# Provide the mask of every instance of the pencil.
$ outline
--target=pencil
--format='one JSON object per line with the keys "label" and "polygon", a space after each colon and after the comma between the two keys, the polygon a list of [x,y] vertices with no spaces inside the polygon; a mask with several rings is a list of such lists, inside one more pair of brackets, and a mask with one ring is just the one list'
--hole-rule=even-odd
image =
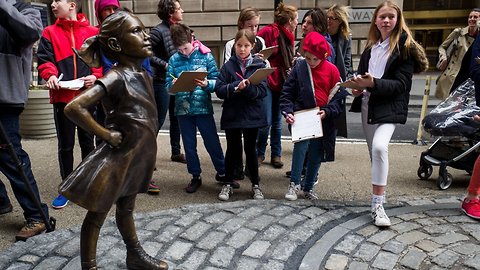
{"label": "pencil", "polygon": [[244,80],[244,77],[240,74],[237,72],[235,72],[238,77],[243,80]]}

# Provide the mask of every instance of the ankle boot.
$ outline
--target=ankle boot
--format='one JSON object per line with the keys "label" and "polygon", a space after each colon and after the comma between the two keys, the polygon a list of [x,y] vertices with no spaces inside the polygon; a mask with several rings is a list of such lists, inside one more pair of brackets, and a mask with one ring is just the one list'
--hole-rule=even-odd
{"label": "ankle boot", "polygon": [[93,260],[81,262],[81,264],[82,270],[97,270],[96,261],[95,259],[91,259]]}
{"label": "ankle boot", "polygon": [[128,269],[151,270],[168,270],[168,264],[164,261],[156,259],[148,255],[140,245],[139,243],[134,247],[127,248],[127,253],[126,264]]}

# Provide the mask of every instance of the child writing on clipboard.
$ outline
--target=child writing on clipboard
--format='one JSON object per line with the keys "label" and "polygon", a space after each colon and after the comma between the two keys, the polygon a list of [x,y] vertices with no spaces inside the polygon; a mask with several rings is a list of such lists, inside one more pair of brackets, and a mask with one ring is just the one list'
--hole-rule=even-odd
{"label": "child writing on clipboard", "polygon": [[267,88],[266,83],[266,77],[257,84],[249,77],[257,70],[265,67],[264,61],[259,57],[252,57],[251,51],[255,46],[255,33],[248,29],[242,29],[237,32],[234,43],[235,53],[223,66],[220,71],[220,74],[216,82],[215,91],[218,97],[223,100],[221,122],[221,129],[225,130],[227,145],[225,159],[226,181],[218,197],[219,199],[224,201],[228,200],[232,191],[231,183],[235,180],[235,170],[238,164],[242,163],[242,135],[246,160],[246,166],[250,173],[250,178],[252,185],[253,199],[263,199],[264,196],[259,186],[259,180],[258,166],[256,152],[256,141],[259,129],[267,125],[266,115],[264,109],[263,99],[266,95]]}
{"label": "child writing on clipboard", "polygon": [[[335,86],[340,80],[340,75],[336,66],[325,60],[330,54],[329,44],[323,36],[316,32],[311,32],[304,38],[303,47],[305,54],[305,58],[300,60],[295,64],[284,85],[280,99],[280,109],[288,124],[292,125],[295,121],[295,112],[318,107],[318,116],[322,120],[323,137],[297,141],[294,145],[291,170],[291,181],[285,196],[286,200],[296,200],[303,189],[304,198],[312,200],[318,199],[318,195],[314,193],[313,188],[321,162],[334,161],[334,155],[336,135],[336,131],[333,120],[342,113],[343,107],[340,102],[347,96],[348,92]],[[308,159],[303,187],[300,184],[302,167],[308,149]]]}

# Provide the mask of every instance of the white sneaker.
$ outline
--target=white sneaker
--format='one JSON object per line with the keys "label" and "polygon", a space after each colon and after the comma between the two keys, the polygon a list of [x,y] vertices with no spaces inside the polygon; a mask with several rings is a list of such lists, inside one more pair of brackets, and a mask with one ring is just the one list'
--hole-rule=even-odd
{"label": "white sneaker", "polygon": [[228,201],[230,196],[233,192],[231,187],[228,183],[227,185],[223,185],[223,186],[220,193],[219,192],[218,198],[223,201]]}
{"label": "white sneaker", "polygon": [[288,188],[287,192],[285,195],[285,199],[292,201],[293,201],[297,200],[299,191],[300,191],[300,185],[295,185],[295,183],[294,182],[290,182],[290,184]]}
{"label": "white sneaker", "polygon": [[312,191],[314,190],[309,190],[311,191],[304,191],[304,197],[309,200],[318,200],[319,198],[319,196],[314,192]]}
{"label": "white sneaker", "polygon": [[374,210],[372,210],[372,217],[374,221],[374,224],[378,227],[387,227],[391,226],[391,222],[384,209],[382,204],[377,204],[374,206]]}
{"label": "white sneaker", "polygon": [[253,194],[253,199],[260,200],[264,199],[264,195],[263,195],[262,191],[258,185],[254,185],[252,188]]}

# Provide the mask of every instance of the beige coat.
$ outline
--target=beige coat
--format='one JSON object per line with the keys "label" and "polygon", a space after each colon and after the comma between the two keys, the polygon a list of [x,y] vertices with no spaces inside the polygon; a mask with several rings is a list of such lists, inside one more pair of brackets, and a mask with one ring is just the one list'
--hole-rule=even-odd
{"label": "beige coat", "polygon": [[[461,67],[461,65],[464,55],[468,49],[473,43],[475,39],[468,35],[468,27],[463,28],[458,28],[453,31],[449,35],[440,46],[438,49],[440,59],[450,59],[446,69],[442,73],[438,78],[436,88],[435,97],[441,100],[443,100],[447,98],[450,92],[450,89],[453,84],[456,77]],[[452,42],[457,38],[457,44],[456,48],[452,50],[452,55],[447,57],[447,49]]]}

